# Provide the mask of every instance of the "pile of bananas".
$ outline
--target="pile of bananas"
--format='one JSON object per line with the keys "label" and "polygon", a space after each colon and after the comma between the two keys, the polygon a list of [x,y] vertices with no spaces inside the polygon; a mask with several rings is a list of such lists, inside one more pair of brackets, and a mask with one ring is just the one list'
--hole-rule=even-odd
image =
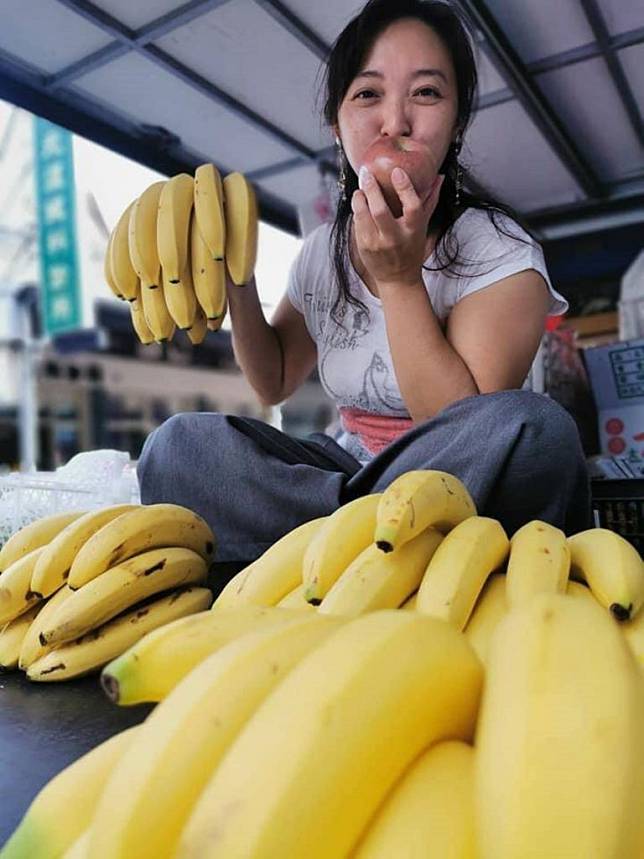
{"label": "pile of bananas", "polygon": [[401,476],[381,493],[352,501],[330,515],[295,528],[231,581],[210,609],[170,623],[149,634],[103,669],[102,686],[119,705],[159,702],[145,721],[100,745],[55,777],[38,795],[0,856],[5,859],[64,856],[68,859],[395,859],[554,859],[558,857],[638,859],[644,855],[644,621],[644,567],[637,552],[615,533],[596,528],[568,537],[545,522],[531,521],[509,539],[498,521],[478,516],[468,491],[454,476],[438,471],[414,471]]}
{"label": "pile of bananas", "polygon": [[73,678],[101,668],[144,636],[161,625],[208,608],[213,600],[209,588],[196,586],[205,581],[216,544],[211,529],[199,516],[184,507],[168,504],[142,506],[124,504],[83,512],[69,512],[39,519],[15,533],[0,550],[0,669],[22,669],[32,681],[49,681]]}
{"label": "pile of bananas", "polygon": [[204,164],[197,168],[194,176],[183,173],[153,184],[128,206],[119,219],[108,241],[104,265],[105,279],[114,296],[129,301],[134,330],[143,344],[172,340],[177,327],[184,330],[193,344],[202,342],[208,330],[219,330],[227,312],[226,267],[233,283],[242,286],[252,278],[256,261],[258,237],[258,209],[254,188],[241,172],[230,173],[223,179],[214,164]]}

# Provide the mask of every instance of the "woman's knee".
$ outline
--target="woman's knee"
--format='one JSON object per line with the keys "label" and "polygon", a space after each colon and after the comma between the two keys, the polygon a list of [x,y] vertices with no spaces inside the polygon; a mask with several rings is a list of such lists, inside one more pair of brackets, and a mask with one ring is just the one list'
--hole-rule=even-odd
{"label": "woman's knee", "polygon": [[523,424],[532,436],[557,442],[557,447],[562,453],[574,451],[582,455],[581,441],[577,425],[573,417],[558,402],[547,396],[529,391],[516,391],[514,399],[517,417]]}
{"label": "woman's knee", "polygon": [[516,440],[513,446],[511,459],[514,471],[521,476],[523,485],[531,485],[535,493],[538,487],[548,487],[554,492],[557,487],[584,486],[587,482],[587,468],[578,428],[572,416],[557,402],[549,397],[528,391],[505,392],[504,403],[506,407],[511,408],[517,431]]}
{"label": "woman's knee", "polygon": [[225,416],[216,413],[208,414],[202,413],[182,412],[171,416],[149,434],[144,444],[137,466],[140,481],[154,467],[166,467],[170,463],[177,463],[188,457],[192,458],[198,456],[202,446],[215,447],[207,444],[207,438],[216,432]]}
{"label": "woman's knee", "polygon": [[481,407],[495,414],[497,418],[506,424],[514,424],[525,429],[533,436],[546,437],[559,439],[566,448],[570,445],[578,446],[580,441],[577,426],[571,415],[556,401],[545,395],[522,389],[514,389],[481,395]]}

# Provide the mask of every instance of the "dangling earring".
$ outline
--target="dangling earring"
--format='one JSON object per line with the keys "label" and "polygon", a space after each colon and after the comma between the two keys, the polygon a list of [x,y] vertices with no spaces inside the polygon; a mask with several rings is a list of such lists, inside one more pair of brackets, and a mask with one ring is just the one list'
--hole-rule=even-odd
{"label": "dangling earring", "polygon": [[462,167],[458,159],[462,146],[462,135],[460,131],[455,141],[455,154],[456,166],[455,189],[455,207],[458,208],[460,204],[460,197],[463,184],[463,172]]}
{"label": "dangling earring", "polygon": [[336,136],[336,143],[338,147],[338,158],[339,156],[341,166],[339,179],[337,181],[337,185],[340,195],[341,200],[345,202],[347,198],[346,193],[347,174],[346,173],[346,162],[343,157],[343,152],[341,143],[339,138]]}

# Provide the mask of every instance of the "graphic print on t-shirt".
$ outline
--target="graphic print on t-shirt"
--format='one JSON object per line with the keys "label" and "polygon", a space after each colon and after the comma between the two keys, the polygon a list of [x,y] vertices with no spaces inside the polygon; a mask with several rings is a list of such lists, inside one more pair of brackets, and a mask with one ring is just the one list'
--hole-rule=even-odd
{"label": "graphic print on t-shirt", "polygon": [[[321,383],[327,394],[341,406],[356,408],[380,414],[405,415],[406,411],[388,355],[388,343],[380,344],[372,331],[373,318],[364,309],[345,303],[340,311],[341,324],[335,322],[327,311],[329,302],[317,299],[316,310],[318,314],[318,367]],[[358,388],[356,374],[356,368],[363,368],[361,384]],[[305,302],[311,302],[312,296],[305,292]],[[321,308],[320,303],[328,305]]]}

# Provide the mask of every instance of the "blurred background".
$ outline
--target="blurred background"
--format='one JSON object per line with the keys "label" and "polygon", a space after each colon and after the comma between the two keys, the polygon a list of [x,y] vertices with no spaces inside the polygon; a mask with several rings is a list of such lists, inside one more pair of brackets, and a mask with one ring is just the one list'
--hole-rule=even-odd
{"label": "blurred background", "polygon": [[[128,307],[112,297],[102,277],[106,240],[123,209],[153,181],[212,160],[223,174],[239,169],[254,183],[260,204],[261,224],[256,278],[267,317],[286,287],[289,269],[307,233],[333,215],[338,171],[332,137],[321,121],[323,63],[335,38],[363,4],[348,0],[311,4],[303,0],[194,0],[190,2],[102,0],[5,0],[0,38],[0,469],[53,471],[79,452],[106,448],[127,451],[135,461],[148,432],[176,411],[213,410],[259,417],[295,435],[332,428],[337,417],[315,374],[291,399],[270,410],[261,407],[233,361],[228,323],[195,348],[180,331],[170,344],[141,346],[132,329]],[[533,5],[518,0],[457,0],[474,38],[480,78],[476,115],[462,151],[468,187],[488,190],[520,211],[543,246],[552,281],[571,303],[566,318],[551,319],[542,343],[532,387],[560,401],[577,420],[586,454],[597,465],[596,476],[642,477],[644,457],[644,8],[639,0],[548,0]]]}

